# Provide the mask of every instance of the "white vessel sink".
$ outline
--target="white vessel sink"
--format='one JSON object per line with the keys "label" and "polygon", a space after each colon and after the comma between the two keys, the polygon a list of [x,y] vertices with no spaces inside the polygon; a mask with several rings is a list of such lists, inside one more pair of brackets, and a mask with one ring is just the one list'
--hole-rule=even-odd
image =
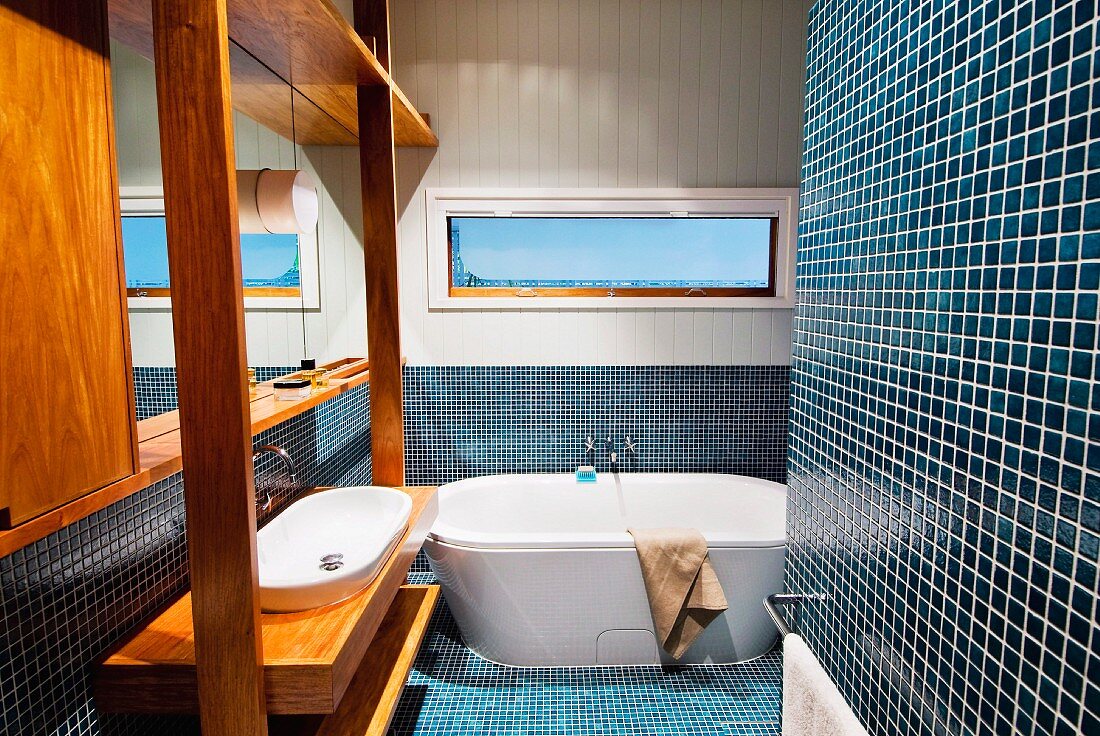
{"label": "white vessel sink", "polygon": [[412,504],[410,496],[390,488],[363,486],[329,489],[306,496],[294,502],[257,533],[261,609],[267,612],[290,612],[314,608],[345,599],[371,583],[395,549],[407,526]]}

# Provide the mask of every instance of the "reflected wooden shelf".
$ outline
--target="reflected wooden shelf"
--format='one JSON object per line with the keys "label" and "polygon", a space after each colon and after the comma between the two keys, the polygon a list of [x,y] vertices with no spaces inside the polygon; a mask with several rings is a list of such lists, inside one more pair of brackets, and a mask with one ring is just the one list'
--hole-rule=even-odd
{"label": "reflected wooden shelf", "polygon": [[[414,499],[408,532],[371,586],[344,601],[304,612],[261,615],[267,709],[270,714],[337,714],[337,719],[357,714],[367,702],[380,703],[397,667],[408,668],[426,628],[439,589],[434,586],[416,586],[402,590],[410,566],[436,515],[435,487],[401,488]],[[198,704],[190,594],[184,595],[145,623],[138,631],[111,650],[94,672],[96,707],[105,712],[150,713],[198,713]],[[356,705],[355,712],[337,710],[343,701]],[[369,693],[379,692],[372,702]]]}
{"label": "reflected wooden shelf", "polygon": [[[295,104],[294,137],[302,145],[357,145],[359,128],[356,88],[360,85],[390,86],[394,107],[394,137],[396,146],[438,147],[438,140],[427,120],[414,107],[365,42],[329,0],[228,0],[227,7],[230,38],[261,64],[289,83],[302,98]],[[278,133],[285,130],[286,91],[267,84],[250,84],[257,76],[245,54],[231,58],[234,107]],[[153,56],[151,8],[150,0],[108,0],[111,37],[152,60]],[[238,95],[238,82],[245,86]]]}

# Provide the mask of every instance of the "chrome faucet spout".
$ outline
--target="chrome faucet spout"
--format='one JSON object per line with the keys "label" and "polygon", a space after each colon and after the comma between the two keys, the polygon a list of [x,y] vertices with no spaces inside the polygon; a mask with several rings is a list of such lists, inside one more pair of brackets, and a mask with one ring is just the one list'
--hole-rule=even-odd
{"label": "chrome faucet spout", "polygon": [[[254,464],[265,453],[271,453],[281,460],[287,470],[292,486],[298,486],[296,463],[286,450],[274,445],[265,445],[255,448],[252,458]],[[263,492],[264,496],[262,501],[257,497],[257,503],[260,511],[266,511],[271,507],[273,500],[270,490],[265,486]],[[259,488],[257,488],[257,496],[259,496]]]}

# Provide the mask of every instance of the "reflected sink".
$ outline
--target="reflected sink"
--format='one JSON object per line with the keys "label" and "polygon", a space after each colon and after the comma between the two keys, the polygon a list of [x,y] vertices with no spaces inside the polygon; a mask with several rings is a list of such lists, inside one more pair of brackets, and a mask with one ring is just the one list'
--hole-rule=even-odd
{"label": "reflected sink", "polygon": [[371,583],[395,549],[406,528],[412,507],[411,497],[391,488],[360,486],[319,491],[295,501],[257,533],[261,609],[266,612],[289,612],[311,609],[348,598]]}

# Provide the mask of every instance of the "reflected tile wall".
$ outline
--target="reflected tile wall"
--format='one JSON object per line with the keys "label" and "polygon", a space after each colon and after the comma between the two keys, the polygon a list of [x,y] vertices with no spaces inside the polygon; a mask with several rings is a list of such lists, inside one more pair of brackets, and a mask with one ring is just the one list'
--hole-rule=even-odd
{"label": "reflected tile wall", "polygon": [[585,461],[583,442],[588,433],[598,438],[597,470],[605,471],[609,464],[602,440],[610,433],[620,445],[626,433],[639,440],[636,458],[623,458],[624,470],[654,472],[717,472],[742,474],[781,482],[785,481],[789,402],[789,369],[785,366],[660,366],[454,367],[406,366],[404,376],[407,483],[439,484],[463,478],[500,473],[571,472]]}
{"label": "reflected tile wall", "polygon": [[1095,0],[898,1],[820,0],[811,15],[807,116],[792,392],[788,582],[791,591],[826,593],[803,617],[807,640],[872,734],[1100,734],[1100,628],[1097,610],[1097,559],[1100,548],[1100,406],[1097,305],[1100,282],[1100,70]]}
{"label": "reflected tile wall", "polygon": [[[132,370],[135,399],[135,414],[138,421],[154,416],[178,409],[176,369],[172,367],[135,366]],[[299,368],[288,366],[254,366],[258,382],[271,380],[295,372]]]}

